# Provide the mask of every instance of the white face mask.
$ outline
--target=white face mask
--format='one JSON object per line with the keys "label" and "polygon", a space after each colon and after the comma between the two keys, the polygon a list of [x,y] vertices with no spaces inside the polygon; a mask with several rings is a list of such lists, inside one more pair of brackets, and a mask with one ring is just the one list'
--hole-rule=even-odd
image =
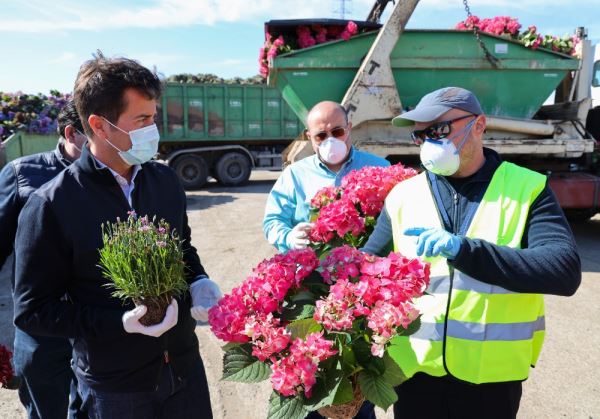
{"label": "white face mask", "polygon": [[318,151],[319,155],[324,162],[331,164],[337,164],[343,161],[347,154],[348,150],[346,144],[342,141],[334,137],[327,137],[319,146]]}
{"label": "white face mask", "polygon": [[128,134],[132,143],[132,147],[128,151],[123,151],[114,146],[107,138],[106,140],[110,145],[118,151],[120,156],[124,162],[131,166],[140,165],[150,160],[158,151],[160,136],[156,123],[145,127],[127,132],[113,124],[105,118],[104,118],[108,123],[122,132]]}
{"label": "white face mask", "polygon": [[467,130],[463,138],[460,143],[458,149],[450,139],[435,140],[427,138],[421,147],[420,154],[420,158],[423,165],[427,170],[435,174],[443,176],[451,176],[459,169],[460,163],[460,153],[471,131],[474,120],[467,124],[461,131]]}

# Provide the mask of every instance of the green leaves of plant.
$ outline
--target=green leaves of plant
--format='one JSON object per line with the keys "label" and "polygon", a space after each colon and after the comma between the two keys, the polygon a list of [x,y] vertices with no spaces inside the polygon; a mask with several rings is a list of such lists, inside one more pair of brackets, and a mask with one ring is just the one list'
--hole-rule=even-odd
{"label": "green leaves of plant", "polygon": [[398,328],[398,335],[401,336],[408,336],[413,334],[418,331],[421,326],[421,318],[420,316],[411,323],[409,325],[407,329],[405,329],[401,327]]}
{"label": "green leaves of plant", "polygon": [[372,355],[371,351],[370,346],[365,340],[360,339],[355,341],[352,345],[353,351],[357,361],[364,369],[369,371],[375,375],[383,375],[385,371],[385,367],[383,359]]}
{"label": "green leaves of plant", "polygon": [[392,385],[387,382],[383,375],[376,376],[369,371],[364,371],[358,374],[358,380],[362,394],[373,403],[386,411],[393,403],[397,401],[397,396]]}
{"label": "green leaves of plant", "polygon": [[399,366],[394,359],[393,359],[386,353],[383,358],[385,366],[385,371],[383,377],[386,382],[393,387],[395,387],[403,383],[407,378]]}
{"label": "green leaves of plant", "polygon": [[311,292],[307,291],[301,291],[292,297],[288,303],[284,307],[280,318],[284,321],[292,321],[301,319],[312,318],[315,310],[315,302],[318,298]]}
{"label": "green leaves of plant", "polygon": [[303,405],[303,400],[301,396],[291,397],[285,397],[274,391],[273,391],[269,400],[268,419],[304,419],[310,411]]}
{"label": "green leaves of plant", "polygon": [[223,361],[223,380],[251,383],[255,383],[265,380],[270,377],[271,371],[267,364],[260,362],[257,358],[252,355],[251,345],[247,344],[234,347],[226,351]]}
{"label": "green leaves of plant", "polygon": [[344,373],[338,369],[325,370],[325,377],[319,378],[313,388],[312,397],[305,402],[307,409],[314,411],[328,405],[347,403],[353,399],[353,392],[352,385],[349,379],[345,377]]}
{"label": "green leaves of plant", "polygon": [[312,333],[321,331],[322,327],[312,318],[305,319],[297,320],[287,325],[287,329],[291,332],[292,340],[299,338],[304,339],[308,335]]}

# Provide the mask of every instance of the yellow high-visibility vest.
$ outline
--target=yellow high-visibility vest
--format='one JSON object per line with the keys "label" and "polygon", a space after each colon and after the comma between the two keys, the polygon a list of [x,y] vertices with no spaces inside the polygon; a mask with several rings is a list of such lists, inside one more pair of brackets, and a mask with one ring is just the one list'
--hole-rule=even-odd
{"label": "yellow high-visibility vest", "polygon": [[[542,346],[545,332],[543,296],[539,294],[517,293],[495,285],[484,283],[450,266],[444,257],[432,257],[424,260],[431,263],[430,283],[425,295],[415,301],[422,314],[420,328],[414,335],[395,338],[390,349],[408,378],[420,371],[433,376],[451,375],[462,380],[477,384],[527,379],[530,366],[535,365]],[[500,246],[519,248],[531,205],[545,187],[546,177],[540,174],[504,161],[497,169],[477,209],[465,237],[482,239]],[[443,227],[425,172],[421,174],[398,184],[386,198],[386,207],[391,220],[395,250],[408,257],[416,257],[415,238],[401,234],[408,227]]]}

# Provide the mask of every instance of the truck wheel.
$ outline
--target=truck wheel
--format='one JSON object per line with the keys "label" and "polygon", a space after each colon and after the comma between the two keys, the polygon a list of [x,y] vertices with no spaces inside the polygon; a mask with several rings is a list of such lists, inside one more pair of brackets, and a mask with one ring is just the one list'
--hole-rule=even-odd
{"label": "truck wheel", "polygon": [[215,178],[222,184],[228,186],[235,186],[243,184],[249,179],[251,171],[251,163],[247,156],[238,152],[230,152],[223,155],[218,161],[215,168]]}
{"label": "truck wheel", "polygon": [[186,155],[176,159],[172,165],[171,165],[181,180],[184,189],[189,190],[199,189],[206,184],[208,176],[208,167],[204,158],[198,155]]}

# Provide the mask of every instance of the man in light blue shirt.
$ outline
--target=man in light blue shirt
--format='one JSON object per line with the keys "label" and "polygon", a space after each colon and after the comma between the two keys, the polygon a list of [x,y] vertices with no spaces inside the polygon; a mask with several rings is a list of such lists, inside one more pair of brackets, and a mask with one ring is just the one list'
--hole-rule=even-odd
{"label": "man in light blue shirt", "polygon": [[271,190],[267,201],[263,223],[263,230],[268,241],[281,252],[287,252],[288,250],[305,248],[308,244],[307,234],[310,229],[309,217],[310,201],[321,188],[329,186],[340,186],[343,177],[353,170],[361,169],[366,166],[390,166],[388,161],[375,155],[357,150],[352,145],[351,134],[351,126],[344,108],[336,102],[327,101],[319,103],[312,108],[307,117],[307,135],[311,142],[315,154],[294,163],[285,169]]}

